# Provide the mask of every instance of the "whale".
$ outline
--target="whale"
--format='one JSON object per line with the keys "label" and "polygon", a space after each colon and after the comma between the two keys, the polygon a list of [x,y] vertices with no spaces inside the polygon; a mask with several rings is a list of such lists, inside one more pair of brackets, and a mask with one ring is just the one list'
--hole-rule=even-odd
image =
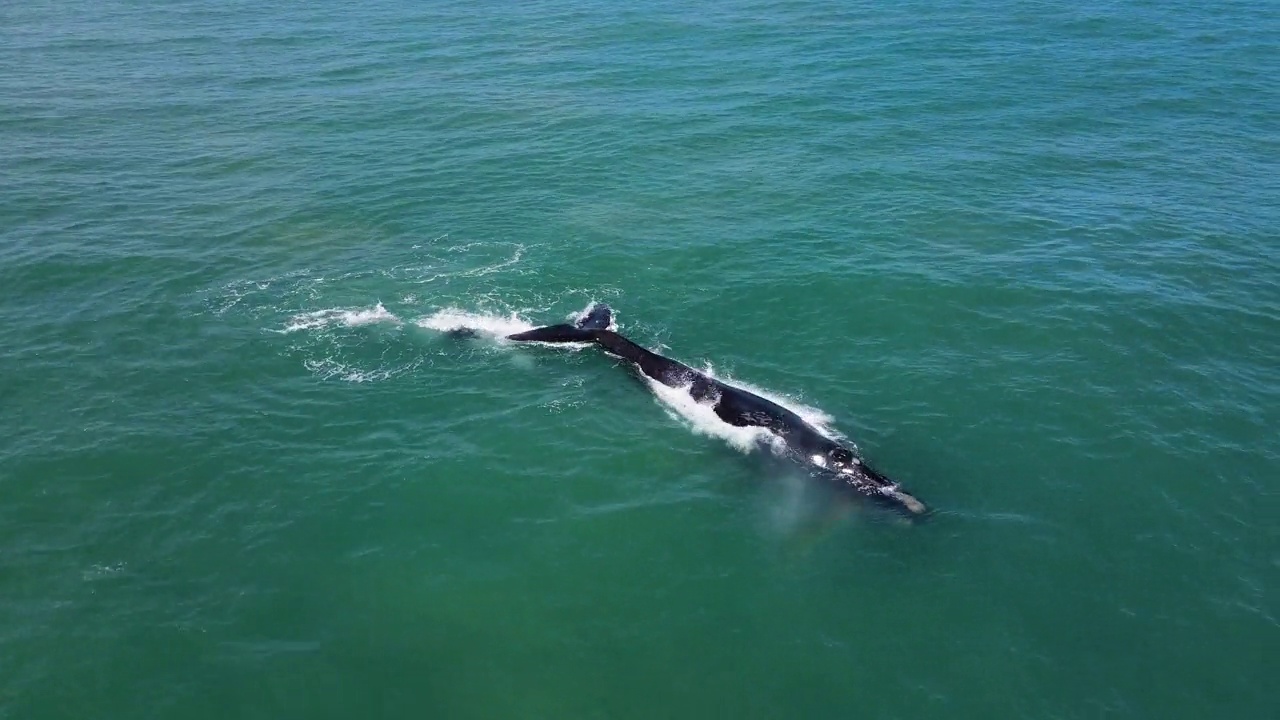
{"label": "whale", "polygon": [[545,326],[505,336],[509,341],[543,343],[588,343],[598,346],[611,355],[626,361],[640,374],[667,387],[688,393],[696,402],[711,406],[719,419],[732,426],[764,428],[777,438],[785,453],[834,486],[889,507],[913,518],[923,517],[930,512],[928,506],[895,482],[873,468],[853,449],[824,433],[796,413],[764,397],[720,380],[641,346],[613,330],[612,309],[602,303],[595,303],[576,322]]}

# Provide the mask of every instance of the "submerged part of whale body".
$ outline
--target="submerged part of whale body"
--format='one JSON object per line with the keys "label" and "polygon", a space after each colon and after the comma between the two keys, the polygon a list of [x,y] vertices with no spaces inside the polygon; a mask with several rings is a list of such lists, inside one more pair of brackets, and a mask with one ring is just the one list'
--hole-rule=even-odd
{"label": "submerged part of whale body", "polygon": [[547,326],[506,336],[513,341],[555,343],[594,343],[613,355],[631,362],[643,375],[668,387],[687,391],[695,401],[712,406],[720,420],[736,427],[758,427],[766,429],[782,441],[791,455],[843,486],[914,516],[927,513],[926,506],[886,477],[865,464],[853,451],[821,432],[794,412],[766,398],[720,381],[674,360],[645,349],[609,328],[612,323],[612,312],[606,304],[595,304],[576,323]]}

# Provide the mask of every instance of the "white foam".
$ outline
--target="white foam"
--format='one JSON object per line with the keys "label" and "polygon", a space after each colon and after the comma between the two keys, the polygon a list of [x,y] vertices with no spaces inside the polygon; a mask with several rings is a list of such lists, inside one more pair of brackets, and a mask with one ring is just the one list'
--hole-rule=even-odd
{"label": "white foam", "polygon": [[417,326],[442,332],[468,329],[497,338],[534,329],[536,326],[521,318],[515,312],[507,316],[475,313],[453,308],[448,308],[414,321]]}
{"label": "white foam", "polygon": [[374,381],[385,380],[392,376],[392,371],[387,369],[380,369],[371,371],[363,370],[330,357],[322,360],[304,360],[304,366],[314,374],[325,380],[337,378],[344,381],[359,383]]}
{"label": "white foam", "polygon": [[379,302],[373,308],[333,308],[295,315],[281,332],[286,333],[322,328],[334,324],[353,327],[378,323],[401,323],[400,319],[386,308]]}
{"label": "white foam", "polygon": [[759,427],[740,427],[731,425],[721,420],[714,410],[714,403],[710,401],[703,403],[696,401],[689,393],[689,386],[670,387],[645,376],[646,382],[671,416],[697,434],[720,438],[744,453],[748,453],[759,447],[770,446],[777,452],[783,449],[779,438],[767,429]]}

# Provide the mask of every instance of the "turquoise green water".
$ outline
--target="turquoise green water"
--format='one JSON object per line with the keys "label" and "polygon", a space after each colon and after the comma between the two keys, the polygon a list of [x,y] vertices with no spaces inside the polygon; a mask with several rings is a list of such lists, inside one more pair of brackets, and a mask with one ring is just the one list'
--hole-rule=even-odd
{"label": "turquoise green water", "polygon": [[[849,718],[1275,718],[1280,657],[1280,445],[1280,12],[1274,3],[1003,2],[433,3],[9,2],[0,14],[0,718]],[[493,329],[559,321],[595,300],[611,303],[629,337],[828,417],[875,463],[939,511],[920,527],[834,503],[765,451],[743,452],[697,418],[679,414],[601,354],[458,340],[433,330],[466,313]]]}

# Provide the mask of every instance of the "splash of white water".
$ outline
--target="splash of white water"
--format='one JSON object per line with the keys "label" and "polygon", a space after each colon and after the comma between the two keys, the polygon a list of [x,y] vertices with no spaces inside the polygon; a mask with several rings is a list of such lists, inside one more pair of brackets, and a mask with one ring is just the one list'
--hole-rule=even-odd
{"label": "splash of white water", "polygon": [[289,333],[320,328],[335,324],[351,327],[380,323],[401,323],[400,319],[384,307],[381,303],[377,303],[373,308],[334,308],[298,314],[291,318],[288,324],[278,332]]}

